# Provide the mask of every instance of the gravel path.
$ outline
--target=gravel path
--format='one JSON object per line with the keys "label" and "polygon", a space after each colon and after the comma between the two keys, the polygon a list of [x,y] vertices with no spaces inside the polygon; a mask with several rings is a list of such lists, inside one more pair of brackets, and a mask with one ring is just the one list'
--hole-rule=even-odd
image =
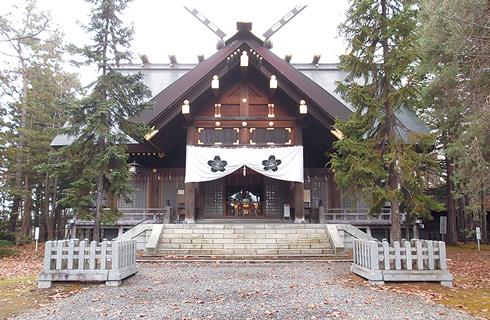
{"label": "gravel path", "polygon": [[107,287],[103,285],[92,285],[84,292],[59,301],[44,308],[16,318],[17,319],[130,319],[140,318],[147,319],[326,319],[474,319],[466,314],[410,295],[397,293],[369,285],[364,281],[360,281],[348,271],[350,263],[340,262],[276,263],[170,263],[147,263],[139,265],[139,273],[127,279],[118,287]]}

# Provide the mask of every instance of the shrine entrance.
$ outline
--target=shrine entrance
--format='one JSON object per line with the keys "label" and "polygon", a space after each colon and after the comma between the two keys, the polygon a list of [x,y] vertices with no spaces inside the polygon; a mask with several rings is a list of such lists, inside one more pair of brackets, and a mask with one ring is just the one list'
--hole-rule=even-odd
{"label": "shrine entrance", "polygon": [[219,179],[204,182],[200,184],[200,192],[199,209],[198,219],[251,219],[283,219],[284,211],[284,204],[292,204],[292,193],[291,182],[274,179],[263,175],[247,167],[245,169],[242,167],[231,174]]}
{"label": "shrine entrance", "polygon": [[225,177],[225,217],[233,217],[248,218],[263,217],[264,213],[263,177],[258,173],[250,169],[244,167]]}

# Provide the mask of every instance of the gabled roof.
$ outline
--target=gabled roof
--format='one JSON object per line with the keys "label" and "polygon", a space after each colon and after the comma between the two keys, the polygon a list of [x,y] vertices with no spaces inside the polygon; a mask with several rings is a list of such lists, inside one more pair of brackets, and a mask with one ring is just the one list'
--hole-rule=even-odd
{"label": "gabled roof", "polygon": [[[336,117],[346,120],[351,112],[341,101],[321,86],[292,65],[277,56],[264,46],[262,41],[251,33],[248,29],[244,28],[227,41],[224,47],[215,54],[192,68],[178,64],[165,68],[149,65],[143,68],[139,65],[127,65],[121,68],[121,72],[130,72],[141,71],[147,74],[147,83],[154,91],[158,86],[155,81],[164,89],[160,92],[155,92],[152,100],[155,104],[154,109],[147,111],[141,115],[140,120],[149,125],[159,129],[167,124],[181,112],[181,106],[184,100],[189,100],[191,103],[210,88],[210,83],[213,75],[217,75],[221,79],[234,69],[228,65],[227,58],[239,49],[255,51],[262,59],[262,64],[258,69],[267,79],[272,75],[276,76],[280,85],[278,90],[282,90],[299,104],[300,99],[306,100],[310,114],[329,125],[333,124]],[[173,81],[172,77],[181,75],[178,79],[167,85],[162,79]],[[167,76],[157,76],[158,73],[165,73]]]}

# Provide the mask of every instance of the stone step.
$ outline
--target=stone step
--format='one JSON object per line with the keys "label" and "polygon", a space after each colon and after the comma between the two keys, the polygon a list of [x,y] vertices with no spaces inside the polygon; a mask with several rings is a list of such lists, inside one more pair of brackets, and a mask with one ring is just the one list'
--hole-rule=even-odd
{"label": "stone step", "polygon": [[205,224],[165,224],[156,254],[165,255],[204,256],[319,256],[327,254],[333,254],[332,246],[324,224],[311,224],[271,223],[264,224],[254,223],[239,224],[235,223],[222,224],[214,223]]}
{"label": "stone step", "polygon": [[163,255],[192,256],[312,256],[333,255],[333,249],[298,249],[294,250],[290,249],[158,249],[156,254]]}
{"label": "stone step", "polygon": [[165,224],[165,229],[242,229],[246,228],[259,229],[325,229],[325,224],[306,224],[284,223],[226,223],[228,224],[220,223],[204,223],[202,224],[194,223],[192,224]]}
{"label": "stone step", "polygon": [[319,244],[330,245],[330,240],[326,237],[295,237],[295,235],[288,235],[283,238],[278,238],[270,237],[255,238],[257,237],[234,238],[229,237],[213,238],[206,237],[206,235],[180,235],[183,237],[175,237],[164,234],[160,240],[160,244],[189,244],[193,243],[198,244],[222,243],[231,244],[268,244],[272,243],[285,244],[295,244],[300,243],[312,245]]}
{"label": "stone step", "polygon": [[295,230],[268,230],[268,232],[264,232],[264,229],[254,230],[241,230],[237,231],[228,229],[229,231],[222,230],[214,231],[199,229],[194,230],[190,229],[185,230],[163,230],[163,238],[179,238],[194,237],[201,238],[206,237],[210,239],[215,238],[233,238],[237,239],[242,238],[274,238],[278,239],[283,238],[313,238],[324,237],[328,233],[324,230],[304,232]]}
{"label": "stone step", "polygon": [[275,245],[294,247],[300,246],[305,247],[313,248],[324,247],[331,247],[331,243],[326,240],[314,242],[306,241],[272,241],[275,239],[271,239],[271,241],[230,241],[227,239],[220,239],[223,241],[211,241],[208,239],[201,239],[190,241],[182,241],[182,239],[172,239],[168,241],[164,241],[160,242],[160,246],[177,245],[183,246],[196,245],[223,245],[241,247],[248,245],[249,246],[260,246],[265,247]]}
{"label": "stone step", "polygon": [[[271,223],[282,224],[286,223],[284,220],[280,219],[254,218],[256,219],[250,218],[233,218],[232,222],[228,219],[208,219],[196,220],[196,223],[203,224],[241,224],[245,223],[252,224],[256,224]],[[288,223],[292,223],[292,221],[288,221]]]}

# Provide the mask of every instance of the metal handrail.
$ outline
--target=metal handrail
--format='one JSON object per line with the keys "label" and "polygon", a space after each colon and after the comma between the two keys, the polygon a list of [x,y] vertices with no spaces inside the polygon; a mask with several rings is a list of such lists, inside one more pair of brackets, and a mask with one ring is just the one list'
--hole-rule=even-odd
{"label": "metal handrail", "polygon": [[[135,227],[141,224],[145,221],[146,221],[158,214],[161,214],[161,212],[156,212],[150,217],[148,217],[142,220],[133,226]],[[158,220],[163,222],[165,215],[169,209],[170,207],[167,206],[163,211],[163,213],[161,217]]]}

